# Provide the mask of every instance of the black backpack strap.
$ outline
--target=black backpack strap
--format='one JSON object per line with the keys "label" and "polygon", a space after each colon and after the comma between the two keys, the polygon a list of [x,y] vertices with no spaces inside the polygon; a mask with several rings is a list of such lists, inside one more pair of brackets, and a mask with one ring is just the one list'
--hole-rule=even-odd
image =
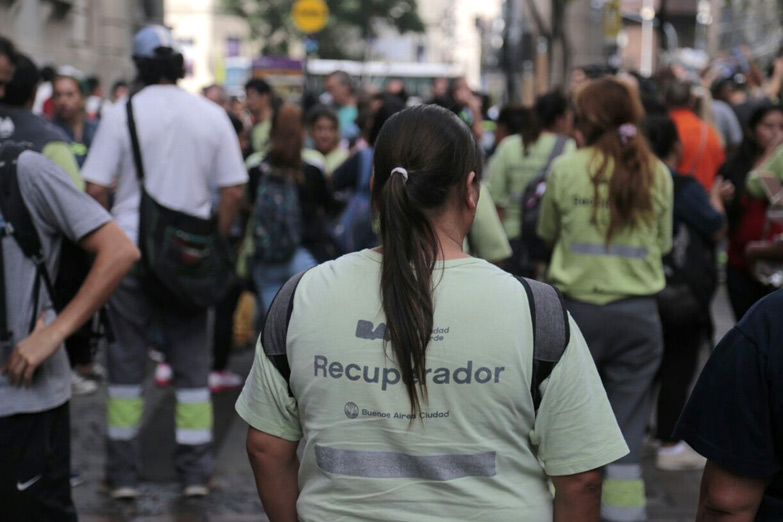
{"label": "black backpack strap", "polygon": [[[12,348],[13,334],[9,329],[7,315],[8,308],[6,299],[5,284],[5,271],[3,243],[2,238],[6,235],[3,233],[0,237],[0,278],[3,278],[0,281],[0,353],[7,355]],[[0,162],[0,171],[4,170],[4,164]]]}
{"label": "black backpack strap", "polygon": [[145,176],[145,175],[141,152],[136,127],[132,104],[132,95],[126,103],[127,122],[129,130],[132,148],[132,152],[137,175],[137,177],[141,183]]}
{"label": "black backpack strap", "polygon": [[551,374],[555,366],[561,359],[570,341],[570,330],[567,311],[562,296],[558,290],[552,286],[533,280],[517,277],[525,289],[529,304],[533,328],[534,346],[531,386],[530,390],[537,413],[542,399],[540,386]]}
{"label": "black backpack strap", "polygon": [[560,134],[556,134],[556,141],[545,163],[532,179],[537,180],[540,178],[545,179],[551,165],[556,158],[562,154],[569,138]]}
{"label": "black backpack strap", "polygon": [[[19,155],[30,147],[26,144],[10,142],[6,142],[0,150],[0,207],[5,223],[3,234],[12,235],[25,256],[32,260],[36,268],[37,274],[33,290],[33,312],[28,333],[34,329],[37,319],[40,290],[40,284],[42,280],[56,310],[62,309],[59,305],[52,281],[47,269],[40,239],[31,216],[22,196],[17,174],[17,165]],[[7,330],[7,316],[3,313],[3,321],[6,322],[5,333],[11,335]]]}
{"label": "black backpack strap", "polygon": [[289,395],[293,396],[290,386],[290,378],[291,370],[288,362],[287,349],[287,333],[293,309],[295,293],[299,283],[309,268],[295,275],[286,282],[278,292],[273,300],[265,319],[261,334],[261,338],[264,351],[267,357],[284,379],[288,387]]}

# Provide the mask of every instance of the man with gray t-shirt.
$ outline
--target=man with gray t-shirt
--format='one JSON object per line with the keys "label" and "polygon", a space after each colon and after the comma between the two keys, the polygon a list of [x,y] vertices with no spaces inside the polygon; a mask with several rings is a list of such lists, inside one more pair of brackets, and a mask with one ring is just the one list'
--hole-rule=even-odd
{"label": "man with gray t-shirt", "polygon": [[[8,152],[17,145],[8,143],[0,147],[0,176],[17,176],[21,197],[40,241],[43,267],[38,269],[33,259],[22,253],[18,215],[0,216],[0,265],[5,302],[0,303],[5,321],[3,331],[9,337],[0,347],[0,450],[0,521],[48,520],[75,521],[76,517],[70,493],[70,430],[68,410],[72,377],[62,342],[75,331],[105,302],[138,257],[138,250],[101,207],[88,196],[77,190],[64,171],[40,154],[27,150],[18,155]],[[77,295],[57,313],[46,284],[40,284],[41,269],[50,274],[57,274],[63,237],[75,242],[96,256],[93,267]]]}

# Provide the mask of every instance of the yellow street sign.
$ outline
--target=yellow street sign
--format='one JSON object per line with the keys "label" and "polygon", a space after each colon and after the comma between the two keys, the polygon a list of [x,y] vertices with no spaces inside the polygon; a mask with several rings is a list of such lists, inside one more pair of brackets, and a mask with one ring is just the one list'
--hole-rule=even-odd
{"label": "yellow street sign", "polygon": [[307,34],[319,31],[327,24],[329,15],[329,10],[327,5],[324,0],[298,0],[292,5],[291,14],[295,27],[302,32]]}
{"label": "yellow street sign", "polygon": [[605,41],[613,43],[615,42],[623,26],[620,0],[609,0],[604,3],[603,16],[603,32]]}

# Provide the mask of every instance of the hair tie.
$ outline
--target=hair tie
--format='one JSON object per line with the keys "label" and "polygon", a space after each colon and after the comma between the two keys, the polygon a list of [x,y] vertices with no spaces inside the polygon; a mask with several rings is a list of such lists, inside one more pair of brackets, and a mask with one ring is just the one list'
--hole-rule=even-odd
{"label": "hair tie", "polygon": [[398,173],[402,175],[404,179],[404,182],[407,183],[408,179],[408,172],[405,168],[399,167],[397,167],[393,169],[392,168],[391,175],[393,175],[396,173]]}
{"label": "hair tie", "polygon": [[637,127],[632,123],[627,123],[620,125],[618,131],[622,145],[626,145],[629,140],[633,138],[637,135]]}

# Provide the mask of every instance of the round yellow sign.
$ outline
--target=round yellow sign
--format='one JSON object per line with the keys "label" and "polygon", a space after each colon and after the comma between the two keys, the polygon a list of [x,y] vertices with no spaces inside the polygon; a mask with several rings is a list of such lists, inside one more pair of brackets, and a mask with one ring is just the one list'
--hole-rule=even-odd
{"label": "round yellow sign", "polygon": [[298,0],[292,5],[291,14],[295,27],[303,33],[313,33],[321,30],[327,24],[329,15],[329,10],[327,5],[324,0]]}

